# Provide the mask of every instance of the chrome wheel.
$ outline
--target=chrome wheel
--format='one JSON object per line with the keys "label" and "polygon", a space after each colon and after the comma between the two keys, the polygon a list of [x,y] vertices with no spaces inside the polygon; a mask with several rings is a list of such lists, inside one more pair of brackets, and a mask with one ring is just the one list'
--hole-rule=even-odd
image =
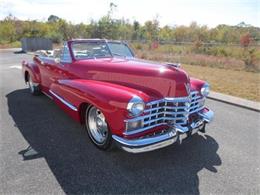
{"label": "chrome wheel", "polygon": [[34,87],[32,79],[31,78],[29,74],[28,76],[28,83],[29,91],[30,89],[31,93],[34,93]]}
{"label": "chrome wheel", "polygon": [[90,136],[94,143],[98,144],[96,145],[101,145],[105,143],[107,141],[108,135],[108,126],[105,120],[105,116],[103,114],[100,110],[93,106],[91,108],[87,110],[85,119],[87,120],[85,121],[88,127]]}
{"label": "chrome wheel", "polygon": [[29,89],[31,94],[36,96],[41,94],[41,90],[39,84],[33,82],[33,81],[30,75],[28,73],[27,78],[28,89]]}

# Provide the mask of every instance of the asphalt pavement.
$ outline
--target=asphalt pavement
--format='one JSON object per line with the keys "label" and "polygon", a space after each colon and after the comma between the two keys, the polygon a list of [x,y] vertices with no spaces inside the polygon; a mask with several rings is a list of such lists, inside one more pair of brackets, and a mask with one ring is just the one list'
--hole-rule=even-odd
{"label": "asphalt pavement", "polygon": [[199,134],[185,140],[182,145],[175,145],[152,152],[140,154],[130,154],[118,149],[107,152],[100,151],[92,145],[83,127],[74,121],[47,97],[43,95],[36,97],[30,95],[23,81],[20,64],[23,59],[31,59],[31,56],[3,49],[0,53],[0,194],[80,194],[95,193],[108,194],[137,193],[142,194],[147,193],[190,194],[260,194],[260,133],[260,113],[209,99],[206,104],[215,112],[215,119],[212,124],[208,126],[206,134]]}

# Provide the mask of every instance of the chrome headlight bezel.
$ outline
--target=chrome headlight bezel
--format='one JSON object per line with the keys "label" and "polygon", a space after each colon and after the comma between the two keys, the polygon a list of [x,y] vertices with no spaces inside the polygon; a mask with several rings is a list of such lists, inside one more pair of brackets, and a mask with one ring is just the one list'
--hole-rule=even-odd
{"label": "chrome headlight bezel", "polygon": [[127,109],[128,111],[130,116],[138,116],[142,114],[145,108],[145,104],[143,100],[139,96],[135,96],[128,102]]}
{"label": "chrome headlight bezel", "polygon": [[210,92],[210,85],[207,83],[205,83],[202,87],[200,91],[201,95],[205,97],[209,97],[208,96]]}

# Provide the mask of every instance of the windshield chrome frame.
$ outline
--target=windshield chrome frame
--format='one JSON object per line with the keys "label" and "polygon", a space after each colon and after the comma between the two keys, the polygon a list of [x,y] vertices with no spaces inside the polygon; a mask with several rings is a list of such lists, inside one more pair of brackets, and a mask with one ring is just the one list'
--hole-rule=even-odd
{"label": "windshield chrome frame", "polygon": [[132,55],[132,57],[124,56],[118,56],[116,57],[130,58],[134,58],[135,56],[133,51],[126,42],[122,41],[110,40],[100,39],[96,39],[90,40],[92,39],[87,40],[81,39],[83,40],[76,40],[72,41],[72,43],[70,45],[73,57],[76,61],[80,60],[95,59],[97,58],[95,57],[85,58],[79,59],[75,57],[73,49],[73,45],[77,43],[105,43],[108,49],[108,51],[110,55],[109,57],[99,57],[96,59],[103,58],[115,57],[111,51],[111,49],[108,44],[109,43],[113,43],[122,44],[126,46],[129,50]]}

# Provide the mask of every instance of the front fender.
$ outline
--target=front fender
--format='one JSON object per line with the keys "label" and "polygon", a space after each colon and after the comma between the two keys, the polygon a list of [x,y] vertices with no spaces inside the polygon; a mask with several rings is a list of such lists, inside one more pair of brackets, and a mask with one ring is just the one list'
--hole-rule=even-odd
{"label": "front fender", "polygon": [[[127,87],[116,84],[105,82],[90,80],[78,79],[73,80],[61,80],[51,85],[50,90],[68,102],[75,107],[74,114],[76,110],[76,112],[78,120],[80,120],[80,111],[82,103],[87,103],[95,106],[101,110],[105,116],[108,123],[113,134],[121,135],[125,129],[124,119],[129,118],[126,108],[129,101],[133,96],[137,96],[141,97],[144,101],[148,101],[149,97],[141,91]],[[69,111],[72,113],[74,111]]]}
{"label": "front fender", "polygon": [[202,87],[206,82],[195,78],[190,78],[191,90],[200,91]]}

